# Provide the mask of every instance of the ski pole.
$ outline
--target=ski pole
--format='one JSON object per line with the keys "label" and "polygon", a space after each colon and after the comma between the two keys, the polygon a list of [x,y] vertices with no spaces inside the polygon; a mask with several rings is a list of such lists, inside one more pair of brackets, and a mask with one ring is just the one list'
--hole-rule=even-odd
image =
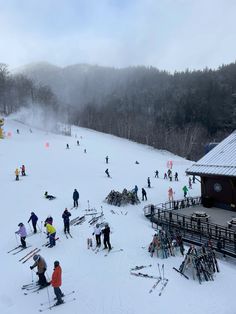
{"label": "ski pole", "polygon": [[159,276],[162,280],[162,278],[160,268],[159,262],[158,264]]}
{"label": "ski pole", "polygon": [[30,223],[28,222],[30,229],[31,233],[33,231]]}
{"label": "ski pole", "polygon": [[15,235],[17,245],[19,245],[19,243],[18,238],[16,232]]}
{"label": "ski pole", "polygon": [[[42,231],[42,227],[41,229],[38,223],[37,222],[37,226],[40,231],[41,234]],[[41,224],[42,226],[42,221]]]}
{"label": "ski pole", "polygon": [[164,264],[162,264],[163,277],[163,281],[165,279],[164,274]]}
{"label": "ski pole", "polygon": [[47,287],[47,293],[48,299],[49,307],[51,310],[51,305],[49,293],[49,289],[47,285],[46,289]]}
{"label": "ski pole", "polygon": [[31,271],[31,282],[34,282],[33,275],[33,268]]}

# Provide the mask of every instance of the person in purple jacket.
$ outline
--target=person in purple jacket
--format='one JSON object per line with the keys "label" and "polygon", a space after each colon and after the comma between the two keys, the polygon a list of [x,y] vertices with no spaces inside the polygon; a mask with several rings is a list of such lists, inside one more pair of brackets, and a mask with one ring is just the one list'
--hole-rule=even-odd
{"label": "person in purple jacket", "polygon": [[26,243],[25,238],[26,240],[27,234],[26,229],[23,223],[20,223],[18,224],[19,230],[14,233],[18,234],[20,236],[21,244],[22,247],[25,248],[26,248]]}

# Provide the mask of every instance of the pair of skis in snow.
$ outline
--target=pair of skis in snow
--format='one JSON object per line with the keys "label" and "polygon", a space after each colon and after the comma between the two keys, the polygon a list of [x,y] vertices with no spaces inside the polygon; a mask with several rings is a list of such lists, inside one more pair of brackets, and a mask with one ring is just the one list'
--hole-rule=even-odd
{"label": "pair of skis in snow", "polygon": [[39,309],[39,312],[43,312],[49,310],[50,310],[55,307],[66,304],[72,302],[76,300],[76,297],[71,298],[67,298],[70,296],[76,293],[75,292],[74,290],[64,295],[63,299],[63,303],[59,304],[56,303],[54,304],[51,303],[55,302],[55,299],[52,299],[43,303],[40,304],[40,306],[43,307]]}

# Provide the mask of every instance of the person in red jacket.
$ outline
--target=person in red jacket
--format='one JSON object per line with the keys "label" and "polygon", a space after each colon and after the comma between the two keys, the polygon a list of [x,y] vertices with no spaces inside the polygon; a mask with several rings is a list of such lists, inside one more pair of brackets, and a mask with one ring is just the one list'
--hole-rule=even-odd
{"label": "person in red jacket", "polygon": [[59,261],[55,261],[54,264],[54,270],[52,276],[51,284],[54,289],[54,292],[56,296],[57,300],[58,301],[54,304],[57,305],[59,305],[65,302],[62,299],[63,296],[64,298],[64,295],[61,290],[60,287],[62,283],[62,269],[61,269]]}

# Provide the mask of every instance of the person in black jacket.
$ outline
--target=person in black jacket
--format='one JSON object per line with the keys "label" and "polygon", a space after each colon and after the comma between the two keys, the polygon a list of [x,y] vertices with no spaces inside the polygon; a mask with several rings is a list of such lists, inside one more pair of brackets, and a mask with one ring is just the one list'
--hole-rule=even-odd
{"label": "person in black jacket", "polygon": [[64,221],[64,231],[65,235],[67,233],[65,232],[70,233],[70,218],[71,214],[67,209],[66,207],[62,215],[62,217]]}
{"label": "person in black jacket", "polygon": [[37,233],[37,229],[36,225],[37,225],[38,218],[34,212],[31,212],[31,215],[28,221],[28,224],[31,220],[33,228],[34,229],[34,233]]}
{"label": "person in black jacket", "polygon": [[78,204],[79,194],[77,190],[75,189],[73,193],[74,207],[78,208]]}
{"label": "person in black jacket", "polygon": [[142,201],[144,201],[144,198],[147,202],[147,194],[145,189],[143,187],[142,189]]}
{"label": "person in black jacket", "polygon": [[105,227],[102,231],[104,237],[103,241],[104,245],[104,249],[107,249],[108,247],[109,252],[112,248],[110,242],[110,229],[108,223],[107,224],[106,222]]}

